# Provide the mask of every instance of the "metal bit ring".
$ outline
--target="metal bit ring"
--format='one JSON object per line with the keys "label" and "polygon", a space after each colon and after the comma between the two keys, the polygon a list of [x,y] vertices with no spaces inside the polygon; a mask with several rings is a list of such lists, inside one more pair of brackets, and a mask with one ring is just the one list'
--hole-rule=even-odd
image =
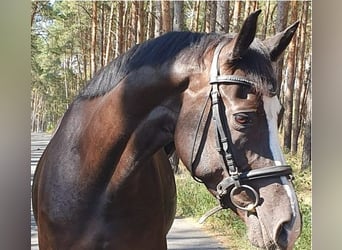
{"label": "metal bit ring", "polygon": [[[241,185],[240,187],[234,186],[236,187],[233,187],[230,193],[230,199],[233,205],[239,209],[246,211],[252,212],[255,211],[255,207],[259,204],[259,196],[255,189],[250,186],[246,185]],[[239,205],[234,201],[233,196],[238,188],[243,188],[247,189],[251,191],[255,197],[255,202],[250,204],[245,207],[243,207]]]}

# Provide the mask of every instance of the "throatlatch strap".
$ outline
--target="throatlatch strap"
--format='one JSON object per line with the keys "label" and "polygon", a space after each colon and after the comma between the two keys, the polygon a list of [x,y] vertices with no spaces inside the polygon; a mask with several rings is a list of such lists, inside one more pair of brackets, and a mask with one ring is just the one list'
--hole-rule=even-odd
{"label": "throatlatch strap", "polygon": [[[200,118],[197,124],[195,136],[193,143],[192,149],[190,162],[191,164],[191,175],[195,181],[200,182],[198,183],[203,183],[203,181],[199,179],[199,178],[195,176],[195,170],[197,166],[195,165],[194,161],[196,158],[198,154],[198,149],[195,155],[195,149],[197,138],[198,133],[204,116],[205,110],[207,106],[209,99],[210,94],[207,97],[201,113]],[[208,121],[208,120],[209,119],[205,120]]]}

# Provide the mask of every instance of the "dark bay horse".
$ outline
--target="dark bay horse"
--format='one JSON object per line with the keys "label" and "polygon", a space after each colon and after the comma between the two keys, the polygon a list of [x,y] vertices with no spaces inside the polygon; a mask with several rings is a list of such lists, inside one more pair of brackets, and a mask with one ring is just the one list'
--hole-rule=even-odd
{"label": "dark bay horse", "polygon": [[35,218],[37,222],[40,249],[111,249],[128,250],[141,249],[156,250],[167,249],[166,236],[175,216],[176,192],[174,177],[165,148],[175,145],[176,152],[196,180],[201,181],[218,200],[223,208],[231,208],[246,222],[250,242],[255,246],[271,249],[291,249],[301,230],[301,218],[294,189],[291,182],[291,167],[286,165],[277,137],[277,117],[280,107],[276,92],[277,85],[272,65],[288,46],[298,25],[298,22],[276,35],[263,41],[255,38],[259,10],[247,17],[238,35],[205,34],[186,32],[172,32],[135,46],[102,69],[89,83],[70,106],[40,160],[34,178],[32,199]]}

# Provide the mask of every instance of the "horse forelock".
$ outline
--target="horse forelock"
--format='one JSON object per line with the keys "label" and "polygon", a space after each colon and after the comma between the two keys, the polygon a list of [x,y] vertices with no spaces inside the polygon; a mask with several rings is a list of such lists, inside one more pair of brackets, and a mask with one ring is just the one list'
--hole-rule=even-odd
{"label": "horse forelock", "polygon": [[112,61],[106,66],[99,70],[96,74],[86,85],[77,98],[91,99],[91,98],[103,95],[112,89],[131,72],[136,70],[144,66],[158,67],[169,61],[180,60],[184,63],[191,64],[195,64],[199,66],[203,64],[205,53],[213,48],[221,41],[224,36],[220,34],[213,33],[209,34],[204,33],[184,32],[169,32],[159,37],[146,41],[141,44],[136,45]]}
{"label": "horse forelock", "polygon": [[247,52],[241,59],[233,61],[234,62],[227,61],[227,67],[231,68],[234,70],[238,69],[244,72],[246,78],[256,83],[255,88],[256,92],[261,95],[274,96],[277,90],[278,86],[275,75],[274,69],[271,62],[268,49],[264,45],[260,40],[256,38],[250,46],[247,51]]}

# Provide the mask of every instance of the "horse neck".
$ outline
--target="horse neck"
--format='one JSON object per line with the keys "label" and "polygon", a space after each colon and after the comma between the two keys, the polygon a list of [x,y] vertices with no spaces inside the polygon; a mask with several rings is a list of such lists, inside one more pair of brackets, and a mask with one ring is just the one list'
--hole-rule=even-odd
{"label": "horse neck", "polygon": [[[81,140],[81,151],[84,158],[84,162],[93,162],[90,171],[101,168],[109,177],[114,172],[124,154],[128,157],[125,164],[133,166],[150,155],[157,150],[172,141],[179,110],[181,94],[186,87],[188,78],[184,75],[180,76],[171,76],[165,73],[165,68],[154,69],[149,67],[144,67],[129,75],[114,88],[109,92],[103,96],[92,99],[85,102],[84,112],[89,112],[83,131],[84,136]],[[91,154],[86,152],[97,152]],[[130,171],[128,167],[126,171]]]}

